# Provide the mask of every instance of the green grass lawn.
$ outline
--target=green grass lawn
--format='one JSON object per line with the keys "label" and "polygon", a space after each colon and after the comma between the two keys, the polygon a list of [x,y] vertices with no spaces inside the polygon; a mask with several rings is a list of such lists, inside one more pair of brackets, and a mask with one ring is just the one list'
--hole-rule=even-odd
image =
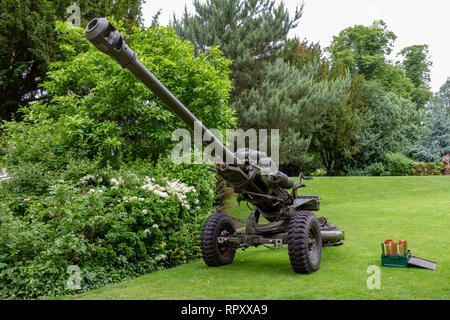
{"label": "green grass lawn", "polygon": [[[450,254],[449,250],[450,232],[450,176],[428,177],[322,177],[306,182],[307,188],[299,189],[304,194],[318,194],[321,199],[321,209],[316,215],[326,217],[346,233],[344,245],[336,247],[324,247],[320,269],[311,275],[296,274],[291,269],[286,246],[278,250],[270,250],[264,247],[238,250],[233,264],[215,268],[207,267],[201,259],[192,263],[153,273],[131,280],[67,298],[74,299],[281,299],[450,299]],[[414,268],[396,268],[380,267],[380,242],[390,238],[407,240],[413,255],[438,262],[436,271]],[[372,265],[379,266],[381,271],[381,289],[368,289],[366,283],[368,277],[367,268]],[[227,210],[237,219],[246,219],[250,211],[244,203]]]}

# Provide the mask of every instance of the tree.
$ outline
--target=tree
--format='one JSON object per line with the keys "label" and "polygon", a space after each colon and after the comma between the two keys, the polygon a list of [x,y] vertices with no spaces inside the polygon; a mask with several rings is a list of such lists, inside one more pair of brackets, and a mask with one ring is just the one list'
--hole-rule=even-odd
{"label": "tree", "polygon": [[375,80],[382,84],[386,90],[392,91],[402,98],[411,99],[414,90],[414,86],[401,67],[393,65],[388,61],[387,57],[392,51],[393,44],[396,38],[395,34],[387,29],[387,25],[381,20],[375,22],[370,26],[357,25],[345,29],[335,36],[331,44],[327,49],[331,54],[332,61],[346,65],[352,73],[358,73],[362,75],[368,80]]}
{"label": "tree", "polygon": [[381,71],[381,69],[386,63],[386,56],[392,52],[393,44],[396,38],[395,34],[387,29],[387,25],[381,20],[375,22],[370,26],[357,25],[345,29],[340,32],[338,36],[334,36],[331,44],[327,49],[331,54],[332,61],[340,62],[347,66],[351,72],[358,72],[364,75],[366,79],[370,80],[376,78]]}
{"label": "tree", "polygon": [[321,119],[321,124],[318,129],[314,132],[314,147],[320,154],[328,175],[341,174],[345,168],[345,160],[352,157],[358,149],[358,144],[355,140],[357,134],[363,124],[360,113],[364,110],[366,97],[363,86],[364,82],[363,77],[356,74],[351,81],[351,85],[348,90],[348,94],[347,99],[335,104],[329,105]]}
{"label": "tree", "polygon": [[446,82],[441,86],[439,91],[436,94],[436,96],[442,103],[445,107],[446,108],[448,113],[450,113],[450,77],[448,77]]}
{"label": "tree", "polygon": [[179,19],[174,16],[171,24],[179,35],[193,42],[199,52],[203,52],[214,46],[219,46],[226,58],[233,60],[231,77],[234,87],[232,98],[263,80],[262,70],[266,61],[274,60],[274,54],[281,46],[286,39],[289,31],[296,26],[302,14],[303,5],[297,8],[292,19],[282,1],[277,7],[274,0],[208,0],[204,1],[194,0],[195,14],[189,14],[186,8],[183,16]]}
{"label": "tree", "polygon": [[367,92],[367,108],[360,114],[363,124],[358,131],[356,136],[357,152],[349,159],[347,159],[347,166],[354,168],[364,168],[378,162],[383,162],[387,153],[401,153],[406,154],[409,150],[416,142],[421,133],[420,119],[420,114],[417,112],[415,104],[408,100],[403,98],[399,98],[396,94],[386,91],[377,81],[367,81],[364,85]]}
{"label": "tree", "polygon": [[[65,23],[58,23],[64,50],[68,51],[66,59],[51,64],[48,79],[43,85],[49,97],[49,101],[41,101],[22,109],[25,118],[21,122],[11,121],[4,126],[6,136],[4,148],[8,158],[32,160],[64,158],[72,153],[78,157],[98,160],[120,166],[122,160],[155,159],[170,152],[176,143],[171,141],[172,132],[176,129],[185,126],[156,96],[129,71],[120,67],[116,61],[106,56],[87,41],[83,29],[70,27]],[[230,61],[223,58],[218,49],[212,49],[206,54],[195,56],[192,44],[179,38],[171,28],[155,26],[137,29],[129,36],[125,31],[125,23],[114,23],[123,36],[145,65],[208,127],[222,129],[235,125],[235,120],[228,106],[229,91],[232,85],[228,78]],[[83,50],[81,54],[73,55],[74,45],[81,46],[74,51]]]}
{"label": "tree", "polygon": [[[72,14],[65,11],[74,2],[70,0],[57,1],[43,0],[0,0],[0,54],[1,58],[0,63],[0,119],[8,120],[12,118],[19,107],[27,105],[31,102],[47,98],[46,93],[38,86],[45,80],[49,63],[62,58],[55,28],[55,21],[65,19]],[[123,19],[130,28],[140,22],[140,0],[119,0],[112,2],[108,0],[83,0],[75,2],[80,6],[82,26],[86,25],[89,20],[97,16],[111,16],[119,19]]]}
{"label": "tree", "polygon": [[257,129],[276,128],[280,130],[280,165],[293,165],[303,168],[312,160],[311,156],[308,152],[313,134],[321,124],[319,120],[326,110],[332,106],[340,104],[347,99],[350,81],[348,77],[341,78],[331,81],[315,81],[316,76],[319,71],[319,66],[317,62],[309,64],[300,70],[278,58],[274,63],[268,63],[264,71],[267,76],[260,86],[244,92],[236,102],[249,106],[248,110],[242,110],[242,117],[249,127]]}
{"label": "tree", "polygon": [[449,98],[449,78],[446,82],[442,85],[439,92],[433,98],[428,109],[428,116],[424,122],[425,124],[425,131],[416,145],[411,148],[411,153],[416,160],[429,162],[431,161],[440,162],[444,153],[450,151],[450,121]]}
{"label": "tree", "polygon": [[403,49],[398,53],[404,57],[404,59],[400,65],[405,72],[407,77],[411,80],[415,88],[415,89],[412,93],[412,100],[416,103],[419,108],[423,108],[432,96],[430,89],[430,67],[433,65],[429,58],[428,45],[413,45]]}
{"label": "tree", "polygon": [[314,124],[315,128],[311,136],[313,141],[308,151],[318,153],[329,174],[333,174],[343,169],[343,160],[355,153],[355,135],[361,125],[359,114],[366,104],[366,94],[364,88],[364,78],[356,72],[351,77],[345,65],[339,62],[333,63],[326,58],[319,44],[309,43],[295,38],[287,41],[281,52],[281,56],[299,70],[303,70],[311,64],[317,65],[317,72],[312,74],[315,84],[346,82],[345,89],[340,91],[330,86],[322,95],[327,94],[334,97],[334,101],[328,97],[330,103],[317,103],[317,100],[313,103],[320,116],[316,119],[309,116],[307,120]]}

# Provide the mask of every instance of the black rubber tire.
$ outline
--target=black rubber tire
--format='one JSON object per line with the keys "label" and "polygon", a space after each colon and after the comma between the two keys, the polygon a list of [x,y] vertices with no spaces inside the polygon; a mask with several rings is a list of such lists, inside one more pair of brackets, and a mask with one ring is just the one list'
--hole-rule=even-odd
{"label": "black rubber tire", "polygon": [[207,265],[212,267],[224,265],[232,263],[237,248],[224,244],[218,244],[218,237],[223,233],[231,235],[236,233],[236,228],[234,222],[228,215],[221,213],[217,213],[208,217],[205,222],[202,229],[200,246],[203,259]]}
{"label": "black rubber tire", "polygon": [[322,249],[322,241],[319,222],[315,215],[308,211],[299,211],[294,215],[289,224],[288,235],[288,247],[289,257],[292,267],[296,273],[309,274],[318,270],[320,265]]}

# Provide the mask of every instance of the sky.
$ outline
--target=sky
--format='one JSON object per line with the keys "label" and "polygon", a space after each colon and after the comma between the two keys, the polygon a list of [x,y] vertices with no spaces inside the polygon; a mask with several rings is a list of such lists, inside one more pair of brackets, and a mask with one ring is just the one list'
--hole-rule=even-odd
{"label": "sky", "polygon": [[[418,44],[429,44],[430,61],[434,64],[431,68],[431,88],[433,92],[438,91],[440,87],[450,76],[450,16],[450,0],[430,0],[426,1],[420,0],[302,0],[305,4],[303,14],[297,27],[290,32],[289,38],[296,36],[302,39],[306,39],[312,42],[319,42],[322,47],[327,47],[331,42],[334,36],[338,35],[341,30],[354,25],[369,25],[375,20],[381,19],[386,22],[388,29],[396,34],[397,38],[394,45],[393,53],[389,58],[394,61],[399,60],[396,54],[402,49],[408,46]],[[159,20],[160,25],[168,25],[174,14],[179,18],[182,14],[186,5],[189,12],[194,12],[192,0],[147,0],[143,7],[144,24],[149,25],[154,14],[161,8]],[[285,4],[292,16],[301,0],[284,0]]]}

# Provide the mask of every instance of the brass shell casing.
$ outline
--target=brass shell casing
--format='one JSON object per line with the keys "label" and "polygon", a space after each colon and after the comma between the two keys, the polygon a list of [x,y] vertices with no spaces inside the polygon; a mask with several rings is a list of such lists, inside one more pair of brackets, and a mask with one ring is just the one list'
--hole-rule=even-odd
{"label": "brass shell casing", "polygon": [[394,242],[388,242],[387,245],[387,249],[388,255],[397,255],[396,246]]}
{"label": "brass shell casing", "polygon": [[388,253],[388,244],[386,243],[381,243],[382,250],[382,254],[385,255],[389,254]]}

